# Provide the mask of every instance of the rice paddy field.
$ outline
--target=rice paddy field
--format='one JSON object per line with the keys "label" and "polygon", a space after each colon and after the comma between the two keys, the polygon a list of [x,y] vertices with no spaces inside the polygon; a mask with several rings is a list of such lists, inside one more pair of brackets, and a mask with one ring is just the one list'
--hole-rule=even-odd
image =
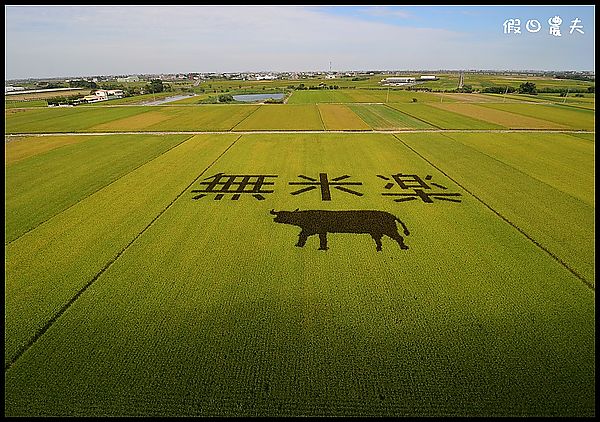
{"label": "rice paddy field", "polygon": [[288,104],[198,105],[189,101],[171,106],[111,105],[64,108],[5,108],[5,416],[155,416],[536,416],[595,417],[595,109],[554,102],[510,101],[492,94],[477,102],[454,96],[404,92],[357,90],[294,91]]}

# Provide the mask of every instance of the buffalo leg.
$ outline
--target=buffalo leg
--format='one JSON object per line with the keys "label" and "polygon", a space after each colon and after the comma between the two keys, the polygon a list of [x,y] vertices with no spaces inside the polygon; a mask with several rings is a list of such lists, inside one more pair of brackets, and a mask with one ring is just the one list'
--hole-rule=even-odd
{"label": "buffalo leg", "polygon": [[382,249],[382,236],[384,235],[378,234],[371,234],[371,236],[376,243],[376,247],[377,251],[381,251]]}
{"label": "buffalo leg", "polygon": [[327,233],[319,233],[319,237],[320,245],[318,249],[319,250],[327,250]]}
{"label": "buffalo leg", "polygon": [[409,247],[404,243],[403,238],[399,233],[395,233],[391,235],[389,235],[392,239],[396,240],[400,247],[400,248],[404,250],[409,249]]}
{"label": "buffalo leg", "polygon": [[299,235],[298,243],[294,246],[303,247],[307,241],[308,235],[304,230],[302,230]]}

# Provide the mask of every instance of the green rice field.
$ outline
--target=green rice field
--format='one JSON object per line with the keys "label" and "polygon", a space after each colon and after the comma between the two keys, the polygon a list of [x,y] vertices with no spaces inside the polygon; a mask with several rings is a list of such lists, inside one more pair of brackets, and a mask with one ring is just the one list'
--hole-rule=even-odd
{"label": "green rice field", "polygon": [[5,416],[20,417],[172,417],[347,416],[380,417],[443,416],[595,417],[595,110],[568,105],[505,101],[496,95],[476,102],[429,93],[391,92],[362,89],[295,90],[287,104],[196,104],[186,99],[181,105],[5,109]]}
{"label": "green rice field", "polygon": [[408,102],[412,102],[414,98],[422,102],[432,102],[439,101],[439,95],[425,92],[412,92],[404,90],[390,89],[359,89],[333,90],[307,90],[295,91],[288,100],[288,104],[336,103],[371,103],[398,102],[403,103]]}

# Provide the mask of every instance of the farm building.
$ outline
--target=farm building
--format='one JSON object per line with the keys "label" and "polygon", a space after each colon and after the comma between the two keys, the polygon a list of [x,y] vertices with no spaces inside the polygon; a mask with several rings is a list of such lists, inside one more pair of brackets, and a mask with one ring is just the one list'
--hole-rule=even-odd
{"label": "farm building", "polygon": [[403,85],[407,84],[414,83],[416,82],[416,78],[412,77],[387,77],[389,78],[382,79],[380,83],[384,85]]}
{"label": "farm building", "polygon": [[121,90],[96,90],[91,94],[83,97],[84,101],[89,103],[94,102],[105,101],[111,99],[116,99],[124,97],[124,92]]}
{"label": "farm building", "polygon": [[139,77],[135,75],[130,76],[118,78],[117,77],[117,82],[139,82]]}
{"label": "farm building", "polygon": [[382,85],[386,85],[397,86],[411,84],[418,82],[432,80],[437,80],[438,78],[433,75],[423,75],[418,78],[414,77],[389,77],[381,80],[380,82]]}
{"label": "farm building", "polygon": [[24,91],[25,89],[24,87],[16,86],[5,86],[5,93],[13,92],[18,91]]}

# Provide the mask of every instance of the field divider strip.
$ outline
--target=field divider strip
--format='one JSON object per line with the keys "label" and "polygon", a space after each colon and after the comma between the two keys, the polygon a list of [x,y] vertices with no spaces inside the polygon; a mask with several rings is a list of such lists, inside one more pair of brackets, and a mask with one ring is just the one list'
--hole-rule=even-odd
{"label": "field divider strip", "polygon": [[571,133],[566,133],[567,136],[570,136],[575,139],[578,140],[591,143],[595,143],[595,140],[592,140],[580,137],[575,136],[575,134]]}
{"label": "field divider strip", "polygon": [[444,130],[446,130],[439,126],[411,114],[407,112],[392,107],[386,103],[383,104],[383,105],[393,110],[407,115],[415,119],[439,129]]}
{"label": "field divider strip", "polygon": [[369,124],[357,113],[349,106],[354,103],[341,103],[339,104],[345,107],[355,116],[366,125],[369,129],[365,129],[365,131],[372,131],[376,132],[376,130]]}
{"label": "field divider strip", "polygon": [[523,235],[536,246],[541,249],[560,264],[593,291],[595,291],[595,287],[587,280],[573,269],[559,257],[552,252],[528,234],[522,229],[488,204],[456,180],[449,175],[418,152],[405,143],[404,141],[394,134],[393,136],[405,146],[434,168],[439,171],[459,186],[474,198],[481,203],[504,221],[514,228]]}
{"label": "field divider strip", "polygon": [[321,110],[319,106],[319,103],[316,103],[315,105],[317,109],[320,119],[321,122],[323,127],[323,130],[327,131],[327,128],[324,122]]}
{"label": "field divider strip", "polygon": [[44,326],[37,330],[33,337],[27,343],[21,347],[15,355],[5,366],[5,373],[17,362],[19,358],[31,348],[69,308],[81,295],[105,273],[135,241],[149,229],[182,195],[210,168],[244,135],[240,135],[218,156],[188,185],[161,211],[150,221],[142,231],[135,235],[133,239],[111,259],[105,264],[103,268],[74,295],[67,303],[63,305],[59,311],[48,320]]}
{"label": "field divider strip", "polygon": [[[370,132],[377,133],[395,134],[410,133],[439,133],[443,132],[452,133],[564,133],[569,134],[574,133],[591,134],[595,134],[595,130],[559,129],[443,129],[439,128],[437,129],[417,129],[385,130],[371,129]],[[107,132],[73,132],[35,133],[5,133],[5,138],[20,137],[69,136],[99,136],[122,135],[152,135],[157,136],[182,134],[187,135],[217,134],[232,133],[232,131],[223,130],[221,131],[143,131],[127,132],[123,131]],[[364,133],[366,130],[250,130],[246,131],[234,131],[233,133],[240,134],[248,134],[293,133]]]}
{"label": "field divider strip", "polygon": [[[370,110],[373,114],[382,120],[388,123],[392,127],[396,127],[396,128],[398,127],[393,124],[395,123],[391,121],[385,117],[376,109],[372,110]],[[393,108],[388,106],[388,108],[397,112],[403,113],[398,110],[393,109]],[[386,105],[384,104],[380,104],[383,105],[385,107]]]}
{"label": "field divider strip", "polygon": [[256,109],[252,111],[246,116],[231,128],[228,132],[233,132],[235,128],[236,127],[246,120],[252,115],[258,111],[262,106],[263,105],[257,105]]}
{"label": "field divider strip", "polygon": [[140,168],[145,165],[152,162],[160,157],[164,154],[170,151],[193,137],[195,135],[191,135],[191,136],[184,139],[180,142],[174,145],[166,150],[155,157],[145,162],[140,164],[126,173],[125,173],[116,179],[103,186],[100,187],[66,208],[53,215],[29,229],[20,235],[16,238],[10,241],[5,243],[5,247],[16,241],[28,233],[42,225],[81,202],[93,195],[106,188],[119,180],[124,177]]}
{"label": "field divider strip", "polygon": [[473,146],[467,144],[446,134],[440,134],[454,141],[459,143],[465,147],[485,156],[490,159],[502,164],[503,165],[509,167],[514,171],[519,173],[528,178],[530,178],[546,186],[563,194],[576,201],[581,203],[586,206],[594,208],[593,206],[588,204],[583,200],[574,196],[569,193],[562,190],[542,180],[537,178],[514,166],[500,159],[486,153],[480,150]]}

